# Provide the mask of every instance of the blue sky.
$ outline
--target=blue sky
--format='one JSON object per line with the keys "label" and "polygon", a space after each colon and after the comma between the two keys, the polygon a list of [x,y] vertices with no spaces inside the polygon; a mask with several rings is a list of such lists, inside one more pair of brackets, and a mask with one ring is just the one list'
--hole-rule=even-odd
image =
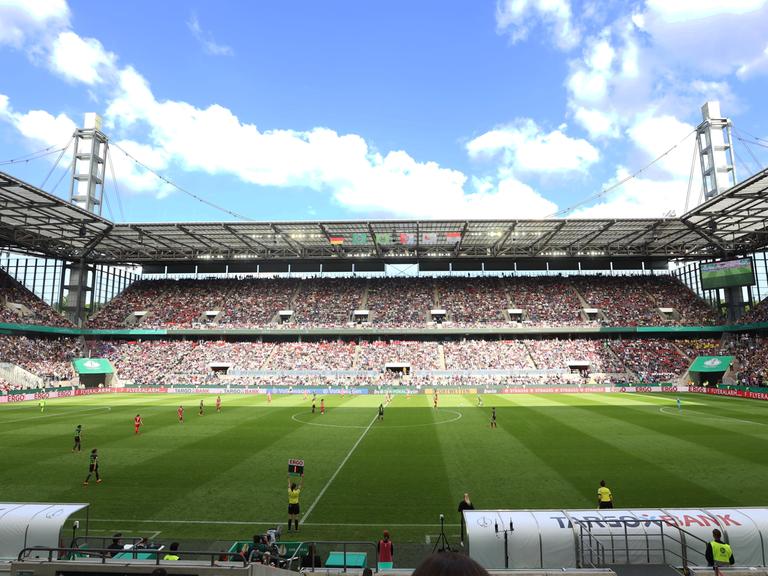
{"label": "blue sky", "polygon": [[[155,177],[123,154],[121,148],[187,190],[248,218],[286,220],[406,217],[443,218],[658,216],[684,212],[694,140],[690,133],[699,121],[702,102],[717,99],[747,145],[736,139],[737,172],[740,179],[768,165],[768,139],[768,119],[764,112],[768,75],[768,0],[649,0],[632,2],[559,0],[347,1],[159,2],[102,3],[56,0],[0,0],[0,162],[66,142],[87,111],[102,114],[110,140],[117,183],[108,182],[109,217],[119,221],[227,220],[233,217],[201,203]],[[36,185],[43,183],[57,153],[26,163],[0,167]],[[667,157],[626,184],[594,199],[594,195],[680,143]],[[44,188],[64,197],[69,191],[60,166]],[[690,202],[697,201],[701,186],[697,174]]]}

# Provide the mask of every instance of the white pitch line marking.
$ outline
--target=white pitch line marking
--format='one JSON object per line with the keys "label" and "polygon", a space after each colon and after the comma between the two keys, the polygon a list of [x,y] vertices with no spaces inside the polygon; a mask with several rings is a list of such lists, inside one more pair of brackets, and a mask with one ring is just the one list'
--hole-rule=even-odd
{"label": "white pitch line marking", "polygon": [[96,407],[64,412],[62,413],[33,416],[9,420],[0,419],[0,425],[17,422],[40,419],[41,418],[49,418],[67,416],[76,413],[90,412],[100,410],[98,411],[104,410],[111,411],[111,406],[99,406],[101,407]]}
{"label": "white pitch line marking", "polygon": [[[457,411],[444,409],[440,412],[454,414],[455,417],[445,420],[420,424],[390,425],[385,426],[384,429],[399,428],[407,428],[428,427],[455,422],[462,418],[463,414]],[[315,426],[336,428],[365,429],[367,426],[353,425],[343,425],[315,422],[311,422],[299,419],[297,416],[304,414],[304,411],[291,416],[291,419],[300,423]]]}
{"label": "white pitch line marking", "polygon": [[366,435],[372,426],[376,421],[378,417],[376,413],[366,428],[355,443],[337,468],[334,473],[322,489],[308,510],[303,516],[302,522],[306,521],[315,507],[334,480]]}
{"label": "white pitch line marking", "polygon": [[[124,519],[120,520],[91,518],[89,522],[132,523],[161,524],[185,524],[208,525],[277,525],[285,520],[264,521],[256,520],[243,521],[201,520],[156,520]],[[306,523],[307,526],[350,527],[380,527],[385,524],[388,526],[405,527],[437,527],[441,525],[440,523],[404,523],[379,522],[375,523]],[[444,526],[460,526],[459,522],[458,524],[445,523]]]}
{"label": "white pitch line marking", "polygon": [[716,415],[688,409],[684,408],[680,411],[670,413],[669,410],[676,410],[675,408],[669,407],[660,407],[659,411],[664,414],[669,415],[676,415],[685,416],[690,414],[701,415],[693,417],[702,420],[730,420],[743,423],[752,424],[763,426],[768,425],[762,422],[749,420],[745,420],[723,415]]}

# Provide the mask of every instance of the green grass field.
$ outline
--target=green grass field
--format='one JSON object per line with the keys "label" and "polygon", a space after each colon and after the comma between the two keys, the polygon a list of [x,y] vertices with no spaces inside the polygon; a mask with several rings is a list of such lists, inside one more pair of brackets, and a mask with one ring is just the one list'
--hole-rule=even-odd
{"label": "green grass field", "polygon": [[[382,397],[329,397],[327,414],[310,414],[310,401],[299,396],[276,396],[268,406],[265,397],[225,396],[222,414],[213,411],[214,396],[206,396],[206,415],[196,415],[200,396],[140,395],[123,394],[49,400],[43,415],[34,403],[0,406],[1,485],[4,501],[89,502],[92,534],[149,534],[161,538],[242,539],[287,519],[286,470],[289,457],[306,460],[305,486],[301,498],[303,516],[302,537],[322,539],[374,539],[387,527],[397,541],[425,542],[425,536],[438,534],[440,513],[446,513],[449,534],[458,534],[456,507],[464,491],[469,491],[477,508],[593,508],[598,480],[605,478],[620,507],[679,507],[764,505],[768,403],[683,394],[683,412],[678,414],[673,395],[543,395],[483,396],[485,407],[476,407],[476,396],[442,396],[439,411],[431,408],[431,396],[397,397],[387,409],[384,422],[376,422],[376,409]],[[99,447],[103,484],[81,485],[87,471],[87,451]],[[71,453],[73,430],[78,423],[84,425],[83,453]],[[137,412],[145,419],[140,436],[133,433],[132,420]],[[178,401],[186,406],[186,423],[178,424],[175,411]],[[489,429],[490,406],[498,408],[498,429]]]}

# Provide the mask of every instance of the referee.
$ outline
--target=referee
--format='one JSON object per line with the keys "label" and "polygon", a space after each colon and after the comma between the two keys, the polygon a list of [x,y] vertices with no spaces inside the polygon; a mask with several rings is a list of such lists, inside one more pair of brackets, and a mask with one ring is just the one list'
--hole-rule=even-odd
{"label": "referee", "polygon": [[291,521],[293,521],[295,526],[295,530],[299,531],[299,519],[300,509],[299,500],[300,494],[303,484],[303,473],[298,487],[293,481],[292,483],[289,475],[288,480],[288,513],[289,517],[288,526],[288,531],[291,531]]}
{"label": "referee", "polygon": [[597,491],[598,501],[598,508],[603,509],[608,509],[614,507],[614,503],[612,494],[610,489],[606,487],[605,479],[600,481],[600,486]]}

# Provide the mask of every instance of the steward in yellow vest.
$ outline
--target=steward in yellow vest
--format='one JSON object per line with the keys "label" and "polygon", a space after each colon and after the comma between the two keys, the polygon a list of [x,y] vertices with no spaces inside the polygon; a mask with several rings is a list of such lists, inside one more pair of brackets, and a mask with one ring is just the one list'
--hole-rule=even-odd
{"label": "steward in yellow vest", "polygon": [[722,542],[722,535],[719,529],[713,529],[713,540],[708,543],[705,555],[709,566],[715,567],[733,565],[735,561],[733,555],[731,546],[729,544]]}

